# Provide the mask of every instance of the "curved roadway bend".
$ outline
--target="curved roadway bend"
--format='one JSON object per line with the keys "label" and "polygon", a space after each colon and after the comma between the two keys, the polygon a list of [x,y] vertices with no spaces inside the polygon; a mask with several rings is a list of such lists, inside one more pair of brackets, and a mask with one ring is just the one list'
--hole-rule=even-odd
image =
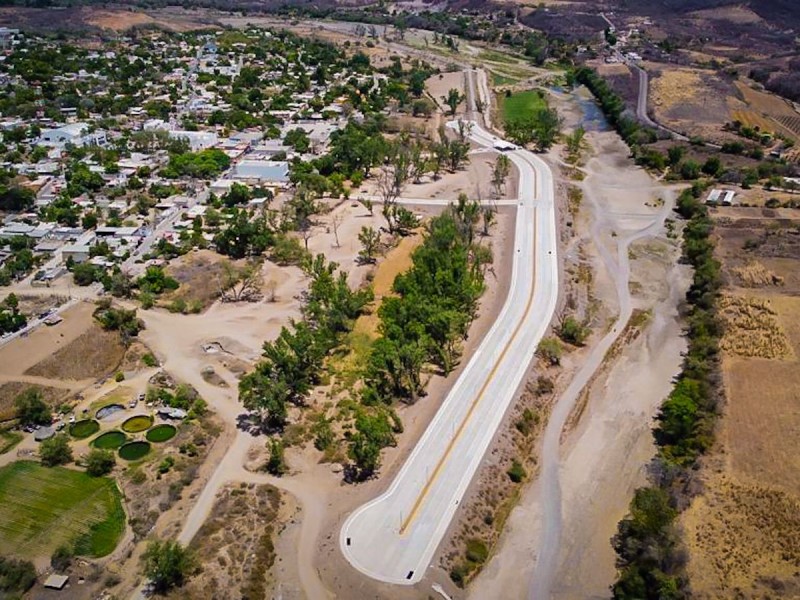
{"label": "curved roadway bend", "polygon": [[[525,375],[534,353],[552,318],[558,293],[557,240],[552,173],[540,158],[525,150],[515,150],[507,154],[520,171],[520,199],[516,218],[515,249],[510,290],[502,311],[451,390],[420,440],[388,489],[350,515],[340,531],[340,545],[346,558],[356,569],[377,580],[397,584],[413,584],[422,579],[445,532],[502,419]],[[497,139],[475,124],[470,135],[473,142],[491,148]]]}

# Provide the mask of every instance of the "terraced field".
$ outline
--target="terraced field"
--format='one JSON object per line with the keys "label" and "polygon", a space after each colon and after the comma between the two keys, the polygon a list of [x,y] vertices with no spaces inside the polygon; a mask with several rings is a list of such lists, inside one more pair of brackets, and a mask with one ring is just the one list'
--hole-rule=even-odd
{"label": "terraced field", "polygon": [[0,554],[17,556],[29,559],[49,556],[60,544],[73,543],[78,554],[96,557],[104,556],[113,551],[124,532],[126,518],[121,502],[120,493],[114,481],[105,477],[93,478],[81,472],[58,467],[47,468],[30,461],[18,461],[0,469]]}

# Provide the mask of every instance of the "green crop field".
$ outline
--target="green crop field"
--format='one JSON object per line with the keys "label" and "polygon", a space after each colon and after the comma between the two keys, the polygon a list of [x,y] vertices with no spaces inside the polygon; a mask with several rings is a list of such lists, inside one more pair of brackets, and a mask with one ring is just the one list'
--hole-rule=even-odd
{"label": "green crop field", "polygon": [[508,119],[512,120],[529,117],[536,111],[541,108],[547,108],[547,104],[545,99],[539,91],[531,90],[512,94],[510,97],[500,96],[501,109],[504,119]]}
{"label": "green crop field", "polygon": [[0,554],[32,559],[49,555],[62,543],[72,543],[78,554],[96,557],[104,556],[113,551],[124,532],[126,518],[121,502],[120,493],[114,481],[106,477],[94,478],[81,472],[58,467],[47,468],[30,461],[18,461],[0,469]]}

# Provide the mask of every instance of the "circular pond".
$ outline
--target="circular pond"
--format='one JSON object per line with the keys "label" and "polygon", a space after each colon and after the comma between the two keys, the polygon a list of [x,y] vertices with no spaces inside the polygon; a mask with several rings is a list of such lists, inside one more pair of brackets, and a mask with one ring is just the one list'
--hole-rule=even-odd
{"label": "circular pond", "polygon": [[101,428],[98,422],[92,419],[84,419],[71,424],[69,427],[69,432],[72,437],[79,439],[87,438],[97,432]]}
{"label": "circular pond", "polygon": [[125,420],[122,425],[123,431],[130,433],[138,433],[149,429],[153,423],[153,417],[149,415],[136,415]]}
{"label": "circular pond", "polygon": [[176,435],[177,431],[173,425],[167,424],[160,424],[147,431],[146,438],[148,441],[157,443],[164,442],[172,438]]}
{"label": "circular pond", "polygon": [[151,446],[149,442],[143,441],[135,441],[124,444],[120,447],[118,452],[120,457],[128,461],[132,461],[140,459],[147,455],[150,451]]}
{"label": "circular pond", "polygon": [[95,416],[99,420],[104,419],[120,411],[124,410],[124,406],[120,404],[111,404],[101,408],[97,411]]}
{"label": "circular pond", "polygon": [[127,436],[120,431],[108,431],[95,438],[92,442],[92,446],[101,449],[116,449],[123,445],[127,440]]}

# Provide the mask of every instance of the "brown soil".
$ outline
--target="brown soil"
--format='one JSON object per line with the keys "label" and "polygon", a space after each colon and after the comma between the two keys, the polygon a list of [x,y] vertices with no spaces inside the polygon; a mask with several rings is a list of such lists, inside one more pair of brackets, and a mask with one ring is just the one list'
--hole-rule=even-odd
{"label": "brown soil", "polygon": [[39,376],[54,379],[69,380],[98,379],[108,375],[118,367],[125,353],[125,347],[122,343],[118,332],[104,331],[99,325],[93,324],[83,334],[45,359],[25,371],[26,375]]}
{"label": "brown soil", "polygon": [[273,486],[242,483],[227,486],[219,492],[218,498],[208,518],[192,542],[191,547],[202,560],[202,570],[190,580],[184,588],[172,594],[171,598],[213,599],[235,595],[245,598],[265,598],[269,571],[276,558],[273,541],[281,505],[281,493]]}
{"label": "brown soil", "polygon": [[92,315],[94,308],[93,304],[86,302],[81,302],[62,313],[63,322],[53,327],[40,327],[25,337],[18,338],[0,348],[0,375],[20,375],[55,352],[68,345],[84,333],[91,325],[93,321]]}

